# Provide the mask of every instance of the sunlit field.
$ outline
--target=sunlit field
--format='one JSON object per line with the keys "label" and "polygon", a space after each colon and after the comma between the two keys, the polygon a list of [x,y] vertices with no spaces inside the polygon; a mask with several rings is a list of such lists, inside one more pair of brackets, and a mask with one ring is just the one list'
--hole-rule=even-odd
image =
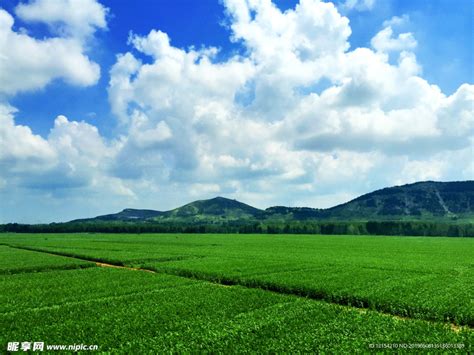
{"label": "sunlit field", "polygon": [[182,234],[144,235],[80,234],[1,234],[0,249],[2,348],[13,342],[42,342],[46,344],[96,344],[99,351],[123,352],[158,351],[374,351],[396,347],[405,350],[427,348],[454,351],[466,351],[472,342],[474,275],[472,262],[474,255],[474,240],[459,238],[274,235],[204,235]]}

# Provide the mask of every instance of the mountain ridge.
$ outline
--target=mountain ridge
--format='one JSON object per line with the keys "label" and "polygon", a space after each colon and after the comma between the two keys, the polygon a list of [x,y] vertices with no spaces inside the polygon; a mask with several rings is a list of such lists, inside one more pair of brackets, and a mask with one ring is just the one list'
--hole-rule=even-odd
{"label": "mountain ridge", "polygon": [[474,180],[445,182],[425,181],[383,188],[361,195],[350,201],[325,209],[306,207],[296,207],[274,206],[262,210],[236,200],[219,196],[211,199],[194,201],[171,210],[165,211],[126,208],[118,213],[99,216],[92,218],[75,220],[71,222],[96,221],[141,221],[164,222],[176,221],[181,222],[203,222],[216,223],[220,221],[251,220],[306,220],[310,219],[327,220],[404,219],[408,218],[421,219],[474,217]]}

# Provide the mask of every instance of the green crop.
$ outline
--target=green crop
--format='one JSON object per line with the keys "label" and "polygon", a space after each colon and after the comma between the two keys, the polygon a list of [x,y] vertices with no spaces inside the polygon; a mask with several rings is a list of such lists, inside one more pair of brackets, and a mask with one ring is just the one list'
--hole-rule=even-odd
{"label": "green crop", "polygon": [[[59,271],[34,275],[31,279],[24,274],[5,277],[1,284],[3,290],[9,291],[7,298],[20,294],[19,303],[5,306],[0,317],[0,323],[2,327],[1,344],[11,341],[43,341],[47,344],[97,344],[102,351],[130,353],[176,351],[262,351],[327,351],[346,352],[356,349],[368,351],[372,343],[419,343],[420,339],[425,343],[447,343],[460,344],[467,349],[470,333],[465,330],[458,333],[452,331],[448,325],[417,320],[404,320],[370,311],[365,312],[355,309],[297,297],[237,286],[229,287],[167,275],[146,273],[139,271],[94,268],[85,270]],[[54,293],[47,297],[44,287],[54,287]],[[11,290],[11,285],[16,285],[15,294]]]}
{"label": "green crop", "polygon": [[35,272],[58,269],[66,269],[85,268],[95,266],[94,263],[61,256],[42,253],[38,253],[33,251],[10,248],[9,246],[0,245],[0,274],[12,274],[28,272]]}
{"label": "green crop", "polygon": [[[370,344],[463,344],[465,353],[472,342],[473,311],[471,302],[474,284],[472,262],[474,255],[472,240],[456,238],[274,235],[140,235],[62,234],[50,235],[0,234],[1,249],[7,257],[0,264],[11,268],[24,266],[24,273],[0,276],[0,301],[2,342],[43,340],[52,344],[98,344],[103,351],[130,353],[135,352],[187,351],[334,352],[371,351]],[[151,270],[156,272],[95,267],[83,270],[65,270],[34,273],[25,272],[53,266],[52,259],[96,266],[84,259]],[[43,253],[45,252],[71,256],[67,258]],[[454,332],[452,322],[461,325]]]}

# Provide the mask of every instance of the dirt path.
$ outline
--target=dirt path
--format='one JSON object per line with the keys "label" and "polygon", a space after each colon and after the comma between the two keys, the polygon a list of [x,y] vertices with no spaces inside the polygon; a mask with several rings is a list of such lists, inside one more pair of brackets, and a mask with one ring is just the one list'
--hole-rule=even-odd
{"label": "dirt path", "polygon": [[152,273],[157,273],[157,272],[152,270],[146,269],[129,267],[125,266],[121,266],[107,263],[101,262],[96,262],[95,264],[100,267],[107,267],[119,269],[125,269],[130,270],[147,272]]}

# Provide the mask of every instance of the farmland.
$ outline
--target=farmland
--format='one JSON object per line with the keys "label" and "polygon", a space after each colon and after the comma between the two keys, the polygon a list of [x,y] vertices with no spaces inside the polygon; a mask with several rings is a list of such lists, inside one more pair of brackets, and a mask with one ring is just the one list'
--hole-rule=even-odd
{"label": "farmland", "polygon": [[17,249],[12,249],[5,246],[0,246],[0,274],[10,274],[26,272],[34,272],[58,269],[70,269],[91,267],[95,265],[90,262],[66,257],[43,254],[32,251]]}
{"label": "farmland", "polygon": [[[472,342],[474,318],[472,302],[474,279],[474,240],[461,238],[275,235],[205,235],[181,234],[150,235],[64,234],[0,234],[0,317],[2,350],[11,341],[43,341],[47,344],[98,344],[100,351],[124,352],[169,351],[316,351],[339,352],[376,350],[382,344],[458,344],[449,351],[466,351]],[[106,263],[110,267],[101,267],[95,263]]]}

